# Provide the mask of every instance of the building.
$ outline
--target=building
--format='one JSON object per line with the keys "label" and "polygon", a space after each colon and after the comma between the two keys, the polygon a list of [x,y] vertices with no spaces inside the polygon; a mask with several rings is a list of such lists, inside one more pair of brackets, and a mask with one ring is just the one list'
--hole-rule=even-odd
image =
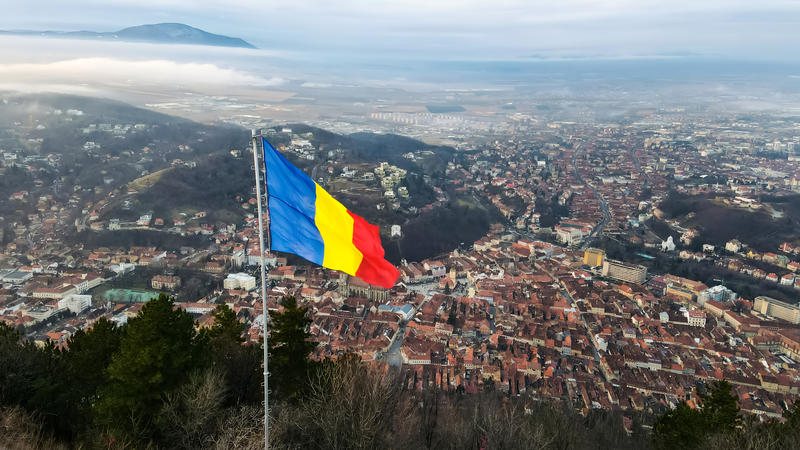
{"label": "building", "polygon": [[33,292],[32,297],[37,298],[62,299],[66,297],[77,293],[77,290],[74,285],[68,284],[64,284],[54,287],[44,287],[36,288]]}
{"label": "building", "polygon": [[381,287],[371,285],[356,277],[352,277],[344,273],[340,273],[339,280],[339,293],[344,297],[357,297],[366,298],[372,301],[383,302],[387,301],[389,298],[389,290]]}
{"label": "building", "polygon": [[631,264],[616,260],[606,259],[603,263],[602,274],[603,276],[618,280],[636,284],[642,284],[646,281],[647,268],[643,266]]}
{"label": "building", "polygon": [[742,244],[739,240],[734,239],[727,242],[726,241],[725,249],[730,252],[735,253],[739,252],[742,248]]}
{"label": "building", "polygon": [[155,275],[151,281],[151,285],[153,289],[159,289],[174,290],[181,286],[181,279],[177,276]]}
{"label": "building", "polygon": [[396,238],[401,237],[402,233],[400,225],[392,225],[391,227],[391,231],[390,235],[392,238]]}
{"label": "building", "polygon": [[731,290],[722,285],[718,285],[701,291],[697,296],[698,303],[703,304],[707,301],[712,300],[718,302],[734,301],[737,297],[737,294]]}
{"label": "building", "polygon": [[691,290],[683,286],[678,284],[669,283],[666,289],[666,295],[688,302],[695,300],[695,293]]}
{"label": "building", "polygon": [[13,285],[22,285],[33,277],[33,273],[19,270],[9,269],[0,270],[0,284],[7,283]]}
{"label": "building", "polygon": [[92,296],[90,295],[79,295],[75,294],[64,298],[58,301],[58,306],[59,310],[66,309],[75,314],[79,314],[84,311],[90,308]]}
{"label": "building", "polygon": [[706,321],[706,313],[701,310],[695,309],[693,310],[686,311],[686,315],[687,321],[690,326],[705,327]]}
{"label": "building", "polygon": [[580,228],[569,227],[558,225],[554,227],[558,240],[563,244],[568,246],[573,245],[579,244],[583,238],[583,234]]}
{"label": "building", "polygon": [[676,249],[676,245],[675,244],[672,236],[668,236],[667,240],[661,242],[661,251],[664,252],[671,252],[675,250]]}
{"label": "building", "polygon": [[234,273],[227,276],[223,283],[224,288],[229,290],[234,289],[241,289],[249,291],[255,289],[256,285],[256,278],[248,274],[244,273]]}
{"label": "building", "polygon": [[762,314],[784,320],[794,324],[800,324],[800,308],[796,305],[792,305],[770,297],[764,296],[759,296],[755,298],[753,309]]}
{"label": "building", "polygon": [[603,250],[595,248],[588,248],[584,253],[584,264],[593,267],[599,267],[603,266],[603,262],[605,258],[605,253]]}

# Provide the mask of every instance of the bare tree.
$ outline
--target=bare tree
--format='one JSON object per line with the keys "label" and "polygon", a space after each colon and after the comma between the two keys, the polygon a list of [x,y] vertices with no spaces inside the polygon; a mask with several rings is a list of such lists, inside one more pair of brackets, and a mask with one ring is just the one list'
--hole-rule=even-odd
{"label": "bare tree", "polygon": [[195,449],[207,446],[213,441],[213,437],[217,430],[217,423],[222,415],[226,390],[224,378],[220,372],[212,368],[192,374],[188,382],[174,392],[167,394],[158,419],[159,426],[175,448]]}

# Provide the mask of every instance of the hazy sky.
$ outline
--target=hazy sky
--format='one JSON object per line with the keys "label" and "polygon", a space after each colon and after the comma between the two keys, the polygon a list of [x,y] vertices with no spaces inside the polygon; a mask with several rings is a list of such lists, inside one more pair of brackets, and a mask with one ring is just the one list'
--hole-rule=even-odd
{"label": "hazy sky", "polygon": [[577,0],[496,0],[492,1],[452,0],[369,1],[362,0],[176,0],[3,0],[0,29],[81,30],[110,31],[137,24],[180,21],[212,32],[241,37],[262,48],[363,55],[410,56],[436,59],[621,58],[694,54],[740,59],[798,60],[797,40],[800,21],[800,1],[757,0],[609,0],[599,1]]}

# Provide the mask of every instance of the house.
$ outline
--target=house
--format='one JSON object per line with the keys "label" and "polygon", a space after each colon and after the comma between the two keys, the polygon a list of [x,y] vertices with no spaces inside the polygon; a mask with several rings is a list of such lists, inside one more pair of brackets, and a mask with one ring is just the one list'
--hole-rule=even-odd
{"label": "house", "polygon": [[770,273],[765,276],[765,280],[768,281],[777,283],[779,280],[778,275],[774,273]]}
{"label": "house", "polygon": [[735,239],[733,239],[725,243],[725,249],[730,252],[734,253],[738,253],[742,248],[742,243]]}

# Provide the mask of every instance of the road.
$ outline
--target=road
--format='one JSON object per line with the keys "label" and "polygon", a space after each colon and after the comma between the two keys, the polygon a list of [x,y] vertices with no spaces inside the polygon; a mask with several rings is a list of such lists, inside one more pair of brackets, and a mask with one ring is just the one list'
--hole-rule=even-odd
{"label": "road", "polygon": [[406,326],[406,322],[402,321],[393,341],[388,351],[382,355],[380,359],[386,361],[390,367],[400,367],[403,363],[401,352],[402,343],[405,336]]}
{"label": "road", "polygon": [[[390,367],[398,367],[403,364],[401,352],[402,344],[406,334],[406,327],[407,321],[401,320],[400,325],[388,350],[377,359],[388,362]],[[419,285],[410,285],[409,290],[421,293],[426,296],[421,303],[415,308],[411,317],[413,318],[422,307],[429,301],[432,296],[430,291],[433,287],[438,285],[438,283],[427,283]]]}
{"label": "road", "polygon": [[580,249],[584,250],[590,246],[592,242],[596,237],[601,235],[605,227],[610,222],[611,217],[607,202],[595,187],[590,183],[584,180],[578,169],[576,162],[576,158],[578,154],[582,149],[582,146],[579,144],[573,153],[571,159],[571,164],[575,178],[584,185],[590,188],[599,202],[601,210],[603,214],[603,219],[596,225],[592,231],[584,240]]}

